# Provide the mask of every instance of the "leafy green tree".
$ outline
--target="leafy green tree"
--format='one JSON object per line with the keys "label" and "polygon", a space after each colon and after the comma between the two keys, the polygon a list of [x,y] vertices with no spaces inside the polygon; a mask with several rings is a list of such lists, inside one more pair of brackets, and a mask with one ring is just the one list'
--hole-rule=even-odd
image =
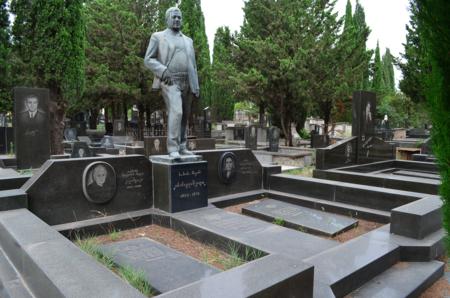
{"label": "leafy green tree", "polygon": [[401,56],[403,60],[398,64],[401,71],[402,71],[403,77],[399,84],[400,90],[411,98],[415,103],[425,102],[425,92],[424,77],[430,70],[430,66],[426,64],[424,46],[419,34],[418,25],[418,12],[419,12],[416,0],[410,0],[410,4],[409,6],[411,14],[409,24],[405,26],[407,31],[406,42],[404,45],[404,55],[402,52]]}
{"label": "leafy green tree", "polygon": [[425,96],[430,106],[431,116],[433,126],[432,131],[433,151],[437,158],[441,176],[440,194],[444,203],[443,209],[444,223],[447,233],[447,246],[449,252],[450,250],[450,146],[450,79],[450,2],[445,0],[417,0],[419,11],[418,15],[419,27],[419,31],[421,42],[425,47],[426,65],[431,65],[431,72],[425,71]]}
{"label": "leafy green tree", "polygon": [[228,120],[233,120],[233,109],[235,101],[234,98],[234,84],[231,78],[235,71],[233,64],[232,57],[233,38],[228,27],[219,27],[216,32],[214,42],[214,47],[213,62],[211,70],[211,105],[213,109],[213,113],[215,121]]}
{"label": "leafy green tree", "polygon": [[0,0],[0,75],[0,113],[5,113],[12,110],[11,85],[11,67],[10,63],[11,53],[11,49],[9,24],[9,16],[7,8],[7,0]]}
{"label": "leafy green tree", "polygon": [[365,14],[364,9],[358,0],[357,0],[353,17],[353,21],[354,27],[357,33],[355,40],[358,44],[356,57],[359,57],[363,63],[362,62],[361,69],[362,75],[361,80],[357,89],[364,90],[368,90],[370,86],[369,77],[370,60],[373,55],[373,51],[366,48],[366,44],[369,35],[371,31],[365,20]]}
{"label": "leafy green tree", "polygon": [[16,14],[16,19],[13,26],[13,30],[15,54],[18,61],[18,68],[27,75],[17,79],[18,84],[49,88],[51,99],[50,109],[52,116],[51,127],[51,142],[52,153],[62,153],[63,149],[61,142],[63,135],[64,121],[67,107],[81,98],[84,87],[84,67],[85,55],[84,51],[85,39],[85,25],[83,11],[83,0],[68,1],[60,0],[37,0],[33,1],[19,0],[13,0],[11,4],[12,12]]}

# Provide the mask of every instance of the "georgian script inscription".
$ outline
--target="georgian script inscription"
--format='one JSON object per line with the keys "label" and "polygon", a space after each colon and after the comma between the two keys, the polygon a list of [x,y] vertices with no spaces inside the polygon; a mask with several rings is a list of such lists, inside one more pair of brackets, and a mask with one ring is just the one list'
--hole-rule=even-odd
{"label": "georgian script inscription", "polygon": [[126,247],[120,249],[120,253],[133,260],[146,261],[151,261],[156,259],[165,257],[165,256],[164,252],[160,249],[156,247],[148,245],[147,243],[140,243],[142,244],[137,244],[129,245]]}
{"label": "georgian script inscription", "polygon": [[176,169],[172,175],[173,179],[172,190],[177,197],[181,199],[198,199],[202,197],[207,189],[206,169],[200,168],[190,169],[185,167],[177,170]]}
{"label": "georgian script inscription", "polygon": [[[292,207],[283,207],[271,211],[273,214],[278,216],[285,217],[295,216],[300,214],[302,213],[298,208]],[[267,207],[269,207],[268,205]]]}
{"label": "georgian script inscription", "polygon": [[137,169],[131,169],[121,174],[121,178],[125,181],[124,182],[126,189],[138,189],[143,187],[144,178],[145,174],[144,172]]}
{"label": "georgian script inscription", "polygon": [[232,216],[233,217],[231,217],[210,216],[212,217],[206,218],[211,225],[215,227],[220,229],[237,231],[246,232],[251,232],[256,230],[261,229],[261,226],[255,223],[245,221],[245,218]]}
{"label": "georgian script inscription", "polygon": [[246,159],[244,159],[244,160],[240,162],[240,173],[243,175],[257,175],[258,173],[258,172],[255,168],[255,164]]}

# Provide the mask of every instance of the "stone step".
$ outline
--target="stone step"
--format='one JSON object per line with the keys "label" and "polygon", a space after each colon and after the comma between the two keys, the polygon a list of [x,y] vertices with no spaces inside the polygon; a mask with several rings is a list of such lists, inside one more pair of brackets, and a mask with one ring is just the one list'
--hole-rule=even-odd
{"label": "stone step", "polygon": [[360,288],[354,291],[349,295],[353,298],[363,298],[367,297],[378,298],[383,298],[387,297],[392,298],[417,297],[426,289],[441,277],[444,273],[444,263],[437,261],[432,261],[430,262],[399,262],[384,272],[374,278],[365,284]]}
{"label": "stone step", "polygon": [[332,237],[358,225],[358,221],[352,218],[320,211],[271,199],[267,199],[258,203],[250,205],[242,209],[242,213],[271,222],[278,220],[282,220],[283,226],[310,233]]}
{"label": "stone step", "polygon": [[279,191],[269,190],[268,193],[269,197],[289,203],[323,211],[333,213],[340,214],[362,219],[383,223],[390,223],[390,212],[355,205],[339,202],[326,200],[310,197],[292,194]]}
{"label": "stone step", "polygon": [[20,277],[20,276],[13,265],[0,247],[0,297],[29,298],[33,297],[33,296]]}
{"label": "stone step", "polygon": [[386,270],[399,261],[400,255],[398,245],[369,238],[359,237],[354,239],[312,257],[304,260],[308,264],[314,265],[315,271],[315,288],[329,286],[336,297],[342,297],[352,292],[377,275]]}
{"label": "stone step", "polygon": [[104,253],[112,257],[115,263],[123,267],[130,267],[136,270],[144,272],[149,283],[154,289],[160,293],[164,293],[211,276],[220,272],[219,270],[181,253],[157,242],[147,238],[139,238],[130,240],[111,243],[100,247]]}

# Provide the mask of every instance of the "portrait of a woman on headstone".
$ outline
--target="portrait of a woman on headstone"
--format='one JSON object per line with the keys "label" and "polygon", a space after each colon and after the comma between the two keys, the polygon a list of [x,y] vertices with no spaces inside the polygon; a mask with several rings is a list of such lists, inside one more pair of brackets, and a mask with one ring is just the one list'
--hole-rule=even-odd
{"label": "portrait of a woman on headstone", "polygon": [[219,173],[219,177],[222,182],[226,184],[232,183],[236,176],[237,163],[237,159],[234,153],[230,152],[225,152],[221,157],[219,161],[219,168],[218,166]]}
{"label": "portrait of a woman on headstone", "polygon": [[105,203],[111,200],[115,196],[117,188],[116,175],[114,170],[110,164],[103,162],[94,162],[87,166],[83,174],[83,191],[85,196],[88,201],[95,203]]}

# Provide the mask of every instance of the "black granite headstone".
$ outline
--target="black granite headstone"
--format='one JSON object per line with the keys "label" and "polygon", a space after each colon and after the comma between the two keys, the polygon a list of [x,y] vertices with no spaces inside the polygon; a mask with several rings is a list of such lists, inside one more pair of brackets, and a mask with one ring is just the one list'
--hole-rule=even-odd
{"label": "black granite headstone", "polygon": [[221,155],[221,156],[219,160],[218,167],[218,176],[220,181],[225,184],[229,184],[233,182],[236,178],[236,172],[239,167],[239,165],[237,157],[233,152],[226,152]]}
{"label": "black granite headstone", "polygon": [[166,137],[144,137],[144,147],[146,156],[153,155],[160,155],[167,154],[167,141]]}
{"label": "black granite headstone", "polygon": [[279,148],[280,130],[278,127],[270,127],[269,130],[269,151],[272,152],[278,152]]}
{"label": "black granite headstone", "polygon": [[77,132],[76,128],[66,128],[64,131],[64,136],[65,140],[70,141],[76,141],[77,139]]}
{"label": "black granite headstone", "polygon": [[158,156],[151,159],[153,167],[154,199],[154,207],[172,213],[187,210],[195,209],[207,206],[208,194],[208,166],[206,161],[172,162],[168,158],[166,162],[162,156]]}
{"label": "black granite headstone", "polygon": [[79,141],[77,142],[73,142],[72,145],[72,151],[70,157],[73,158],[82,158],[95,156],[94,153],[88,145],[84,142]]}
{"label": "black granite headstone", "polygon": [[257,148],[257,126],[255,125],[250,125],[252,126],[247,127],[245,131],[245,147],[250,149],[252,150],[256,150]]}
{"label": "black granite headstone", "polygon": [[187,146],[189,150],[204,150],[215,149],[215,139],[211,138],[199,138],[197,139],[189,139],[187,142]]}
{"label": "black granite headstone", "polygon": [[101,141],[101,147],[109,149],[114,149],[114,141],[112,137],[107,135],[103,137]]}
{"label": "black granite headstone", "polygon": [[115,136],[126,136],[125,121],[121,119],[116,119],[115,121],[114,119],[113,134]]}
{"label": "black granite headstone", "polygon": [[50,158],[50,144],[49,121],[49,90],[37,88],[14,88],[15,114],[15,137],[17,164],[17,169],[34,168],[39,168],[44,162]]}
{"label": "black granite headstone", "polygon": [[[109,215],[150,208],[152,207],[152,196],[151,163],[143,156],[127,156],[71,159],[49,160],[42,166],[40,171],[32,176],[21,188],[28,194],[29,202],[29,209],[48,224],[53,225],[89,219]],[[99,190],[91,187],[92,183],[96,183],[97,188],[106,187],[109,189]],[[103,170],[99,165],[104,166]],[[116,187],[114,193],[114,183]]]}
{"label": "black granite headstone", "polygon": [[358,91],[353,93],[352,107],[352,135],[358,137],[357,143],[358,157],[358,163],[359,161],[359,156],[363,156],[367,155],[368,146],[370,146],[371,138],[375,136],[375,127],[376,105],[376,94],[372,92],[362,91]]}
{"label": "black granite headstone", "polygon": [[313,133],[315,134],[311,134],[311,148],[322,148],[327,147],[330,143],[330,139],[328,135],[323,135],[317,134]]}
{"label": "black granite headstone", "polygon": [[0,154],[7,154],[13,151],[14,145],[14,132],[13,127],[0,127]]}

